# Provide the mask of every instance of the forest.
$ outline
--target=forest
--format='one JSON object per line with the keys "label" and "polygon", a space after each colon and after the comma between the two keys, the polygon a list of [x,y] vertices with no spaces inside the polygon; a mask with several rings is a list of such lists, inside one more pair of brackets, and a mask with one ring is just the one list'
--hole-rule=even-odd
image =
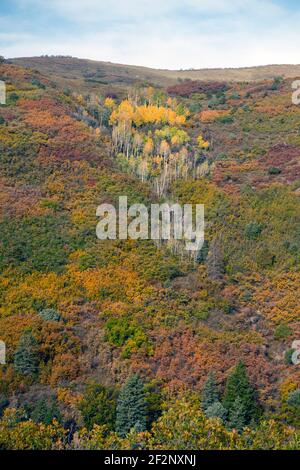
{"label": "forest", "polygon": [[[0,79],[6,83],[7,103],[0,105],[0,339],[6,345],[6,362],[0,365],[0,450],[101,449],[174,449],[191,450],[300,449],[300,368],[294,359],[300,351],[295,345],[300,336],[300,108],[291,101],[293,79],[279,76],[252,81],[167,79],[161,83],[129,78],[125,84],[119,78],[103,83],[87,70],[81,69],[83,79],[74,89],[65,77],[62,81],[38,69],[14,64],[8,60],[0,60]],[[188,255],[181,241],[121,240],[99,240],[96,236],[96,209],[101,203],[118,204],[119,196],[127,196],[128,204],[143,203],[147,208],[153,203],[205,204],[205,241],[201,250]],[[46,56],[39,61],[45,66],[55,59]]]}

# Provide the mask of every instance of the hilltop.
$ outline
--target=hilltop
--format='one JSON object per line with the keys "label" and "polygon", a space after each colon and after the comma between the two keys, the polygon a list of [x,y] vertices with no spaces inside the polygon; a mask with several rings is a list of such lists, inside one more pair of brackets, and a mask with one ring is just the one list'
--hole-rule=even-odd
{"label": "hilltop", "polygon": [[24,67],[35,69],[65,85],[76,87],[85,86],[95,87],[99,84],[106,85],[106,84],[131,85],[144,82],[150,84],[162,86],[168,86],[173,85],[179,81],[189,79],[191,80],[239,82],[249,81],[250,82],[268,79],[272,79],[277,76],[288,78],[300,77],[300,65],[271,65],[241,68],[214,69],[170,70],[157,69],[131,65],[116,64],[108,62],[90,60],[67,57],[29,57],[9,59],[11,62]]}

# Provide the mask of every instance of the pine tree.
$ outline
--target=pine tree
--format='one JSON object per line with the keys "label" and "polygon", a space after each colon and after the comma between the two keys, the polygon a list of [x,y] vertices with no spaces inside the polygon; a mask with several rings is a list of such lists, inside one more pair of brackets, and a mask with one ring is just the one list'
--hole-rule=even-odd
{"label": "pine tree", "polygon": [[228,424],[231,429],[235,429],[241,432],[246,425],[247,424],[247,410],[246,410],[244,405],[242,399],[238,396],[234,401],[231,407],[229,417]]}
{"label": "pine tree", "polygon": [[215,378],[215,376],[214,372],[210,371],[208,375],[208,377],[204,385],[201,396],[201,401],[202,407],[204,411],[216,402],[219,401],[219,395]]}
{"label": "pine tree", "polygon": [[137,373],[128,378],[119,395],[117,406],[116,430],[120,436],[124,437],[131,429],[135,429],[140,432],[146,429],[147,410],[145,397],[144,386],[143,382]]}
{"label": "pine tree", "polygon": [[38,349],[37,342],[30,331],[26,331],[21,337],[16,351],[14,357],[14,366],[17,371],[22,374],[27,375],[35,375],[38,371],[38,362],[39,364]]}
{"label": "pine tree", "polygon": [[228,411],[230,417],[234,411],[235,413],[238,405],[234,402],[239,398],[243,406],[245,414],[245,424],[249,424],[251,422],[257,422],[261,413],[260,407],[256,399],[255,392],[252,386],[250,385],[245,365],[241,362],[239,362],[234,370],[227,380],[223,401],[223,405]]}

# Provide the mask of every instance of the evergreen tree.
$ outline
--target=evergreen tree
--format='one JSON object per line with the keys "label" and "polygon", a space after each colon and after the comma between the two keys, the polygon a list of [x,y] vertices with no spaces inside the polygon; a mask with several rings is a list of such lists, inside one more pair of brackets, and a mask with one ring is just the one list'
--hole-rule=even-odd
{"label": "evergreen tree", "polygon": [[300,388],[289,393],[287,401],[287,404],[293,407],[297,407],[300,408]]}
{"label": "evergreen tree", "polygon": [[230,409],[229,418],[228,424],[231,429],[235,429],[241,432],[246,425],[247,424],[247,411],[243,402],[241,398],[238,396],[234,401]]}
{"label": "evergreen tree", "polygon": [[228,413],[226,409],[220,402],[221,401],[216,401],[205,410],[205,413],[208,418],[218,418],[224,421],[226,420],[227,416]]}
{"label": "evergreen tree", "polygon": [[27,375],[35,375],[38,371],[38,366],[39,360],[37,343],[35,339],[32,335],[31,331],[26,331],[21,337],[17,348],[14,357],[14,366],[17,371],[22,374]]}
{"label": "evergreen tree", "polygon": [[135,423],[134,428],[134,430],[139,433],[145,431],[145,426],[143,422],[142,424],[139,420]]}
{"label": "evergreen tree", "polygon": [[37,423],[43,423],[50,426],[54,419],[61,423],[62,421],[62,417],[59,409],[57,403],[57,402],[54,398],[49,402],[44,399],[39,400],[36,405],[31,414],[31,419]]}
{"label": "evergreen tree", "polygon": [[117,406],[116,429],[119,435],[124,437],[131,429],[135,429],[140,432],[146,430],[147,409],[143,382],[137,373],[128,378],[119,395]]}
{"label": "evergreen tree", "polygon": [[214,372],[210,371],[208,375],[207,379],[204,385],[201,396],[201,401],[202,407],[204,411],[206,410],[212,405],[216,402],[219,401],[219,395],[215,378],[215,376]]}
{"label": "evergreen tree", "polygon": [[256,398],[255,392],[252,386],[250,385],[245,366],[242,362],[239,362],[233,372],[229,376],[227,380],[223,401],[223,405],[228,411],[230,417],[233,413],[237,413],[237,406],[239,403],[235,403],[238,397],[242,403],[245,416],[245,424],[249,424],[255,422],[257,422],[261,414],[261,410]]}
{"label": "evergreen tree", "polygon": [[197,254],[196,261],[199,264],[201,264],[205,262],[209,251],[209,245],[207,240],[204,240],[203,246],[202,247]]}
{"label": "evergreen tree", "polygon": [[9,401],[5,395],[1,393],[0,394],[0,418],[1,418],[4,412],[5,408],[9,405]]}

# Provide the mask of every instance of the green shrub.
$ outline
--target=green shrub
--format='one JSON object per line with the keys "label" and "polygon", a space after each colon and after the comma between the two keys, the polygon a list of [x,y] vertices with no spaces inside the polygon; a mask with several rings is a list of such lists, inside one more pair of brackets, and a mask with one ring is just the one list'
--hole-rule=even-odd
{"label": "green shrub", "polygon": [[216,121],[222,123],[222,124],[226,124],[233,123],[234,122],[234,118],[232,116],[226,115],[228,116],[221,116],[216,119]]}
{"label": "green shrub", "polygon": [[206,409],[205,413],[208,418],[218,418],[225,422],[228,413],[225,407],[218,401],[216,401]]}
{"label": "green shrub", "polygon": [[287,338],[288,337],[292,334],[292,331],[290,327],[286,324],[282,323],[276,327],[274,334],[274,339],[278,340]]}
{"label": "green shrub", "polygon": [[45,308],[47,309],[44,309],[39,312],[38,311],[39,316],[45,320],[46,321],[56,321],[56,322],[60,321],[61,317],[59,313],[54,309],[50,308]]}
{"label": "green shrub", "polygon": [[255,240],[258,238],[261,233],[263,229],[263,226],[260,224],[256,222],[251,222],[245,226],[245,234],[246,238],[250,239]]}
{"label": "green shrub", "polygon": [[112,344],[119,347],[123,346],[127,340],[135,334],[136,329],[131,325],[127,319],[123,318],[113,318],[108,320],[105,326],[106,332],[106,340]]}
{"label": "green shrub", "polygon": [[62,423],[62,418],[56,399],[52,398],[49,402],[47,399],[40,399],[33,408],[30,413],[30,417],[34,422],[39,423],[43,423],[47,425],[51,425],[54,419],[61,423]]}
{"label": "green shrub", "polygon": [[281,169],[276,167],[270,167],[268,170],[269,175],[277,175],[281,173]]}
{"label": "green shrub", "polygon": [[16,104],[16,103],[19,99],[19,95],[15,92],[11,92],[8,96],[7,103],[7,105],[12,105]]}
{"label": "green shrub", "polygon": [[46,88],[44,84],[42,83],[37,79],[33,79],[31,82],[31,84],[41,89],[45,89]]}
{"label": "green shrub", "polygon": [[285,352],[284,361],[285,359],[285,364],[287,365],[291,365],[293,364],[292,360],[292,356],[294,352],[294,349],[289,349]]}
{"label": "green shrub", "polygon": [[92,429],[95,424],[100,425],[106,425],[108,430],[114,430],[116,415],[116,402],[117,394],[115,389],[111,388],[107,388],[100,384],[92,383],[87,386],[86,389],[84,399],[80,402],[79,407],[83,417],[84,423],[88,430]]}

